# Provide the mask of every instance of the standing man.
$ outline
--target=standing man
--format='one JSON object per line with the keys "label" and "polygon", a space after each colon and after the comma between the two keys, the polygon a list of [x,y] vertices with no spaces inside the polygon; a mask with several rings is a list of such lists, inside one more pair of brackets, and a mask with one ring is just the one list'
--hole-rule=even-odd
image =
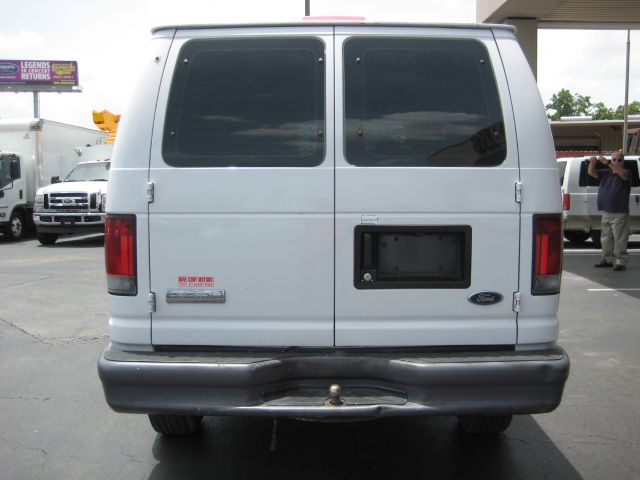
{"label": "standing man", "polygon": [[[602,231],[601,235],[602,253],[602,260],[593,266],[600,268],[605,267],[613,267],[614,272],[625,270],[628,258],[627,247],[629,232],[629,204],[631,172],[624,168],[623,160],[624,156],[620,150],[612,154],[610,161],[603,157],[591,157],[588,168],[588,175],[599,179],[599,187],[597,197],[598,210],[602,210]],[[607,169],[596,169],[596,162],[602,163]]]}

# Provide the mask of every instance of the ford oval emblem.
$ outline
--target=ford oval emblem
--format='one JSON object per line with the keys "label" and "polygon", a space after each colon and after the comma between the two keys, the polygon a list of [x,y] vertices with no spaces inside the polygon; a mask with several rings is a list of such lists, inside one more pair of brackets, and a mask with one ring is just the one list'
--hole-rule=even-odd
{"label": "ford oval emblem", "polygon": [[16,64],[3,62],[1,63],[0,64],[0,75],[14,75],[19,72],[19,68]]}
{"label": "ford oval emblem", "polygon": [[478,292],[473,294],[468,297],[468,301],[477,305],[492,305],[501,302],[503,298],[502,294],[495,292],[487,291],[482,292]]}

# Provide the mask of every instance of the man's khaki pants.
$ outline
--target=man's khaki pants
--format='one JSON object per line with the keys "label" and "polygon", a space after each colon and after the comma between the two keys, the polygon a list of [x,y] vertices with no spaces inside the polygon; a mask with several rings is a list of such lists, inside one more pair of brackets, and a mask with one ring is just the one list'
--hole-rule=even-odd
{"label": "man's khaki pants", "polygon": [[626,266],[628,259],[627,247],[629,234],[629,215],[624,213],[613,213],[603,212],[602,217],[602,231],[601,235],[602,255],[603,260],[614,264]]}

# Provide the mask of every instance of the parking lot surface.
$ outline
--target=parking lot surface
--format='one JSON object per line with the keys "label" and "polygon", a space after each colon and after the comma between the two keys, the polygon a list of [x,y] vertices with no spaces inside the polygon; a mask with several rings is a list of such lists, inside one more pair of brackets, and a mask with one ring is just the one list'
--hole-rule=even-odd
{"label": "parking lot surface", "polygon": [[43,247],[34,239],[13,243],[0,239],[0,477],[8,479],[241,479],[245,478],[314,479],[424,478],[445,479],[575,479],[640,478],[640,417],[636,412],[640,397],[640,244],[633,241],[629,267],[624,273],[591,267],[599,258],[597,249],[566,244],[560,312],[560,344],[566,348],[572,361],[571,372],[560,408],[549,414],[516,417],[505,434],[487,438],[464,435],[453,417],[391,419],[343,424],[279,420],[274,444],[271,419],[234,418],[207,418],[200,432],[189,438],[166,438],[155,434],[145,416],[112,413],[104,401],[96,367],[97,358],[108,342],[106,286],[103,270],[103,237],[95,236],[62,240],[53,247]]}

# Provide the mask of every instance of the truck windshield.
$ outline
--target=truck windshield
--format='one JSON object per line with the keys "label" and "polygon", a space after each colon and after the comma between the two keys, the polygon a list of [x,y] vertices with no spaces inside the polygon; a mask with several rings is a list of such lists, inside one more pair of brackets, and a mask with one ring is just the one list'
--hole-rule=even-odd
{"label": "truck windshield", "polygon": [[10,185],[12,181],[10,171],[11,160],[17,157],[10,155],[2,155],[0,158],[0,189],[4,188],[9,185]]}
{"label": "truck windshield", "polygon": [[108,174],[110,167],[110,162],[101,162],[97,163],[85,163],[76,165],[62,182],[94,181],[108,181]]}

